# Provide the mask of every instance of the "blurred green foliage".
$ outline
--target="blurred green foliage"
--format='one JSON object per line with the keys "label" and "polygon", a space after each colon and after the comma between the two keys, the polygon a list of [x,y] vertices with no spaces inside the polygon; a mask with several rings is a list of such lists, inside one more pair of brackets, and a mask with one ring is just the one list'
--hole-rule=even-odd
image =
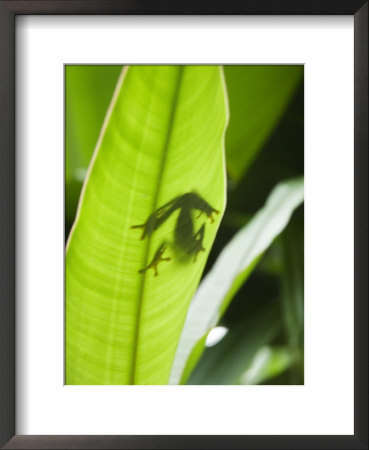
{"label": "blurred green foliage", "polygon": [[225,71],[231,116],[226,137],[227,167],[230,175],[233,179],[238,181],[246,175],[248,169],[261,150],[271,132],[279,121],[291,99],[302,76],[303,66],[272,65],[266,66],[253,65],[251,66],[225,66]]}
{"label": "blurred green foliage", "polygon": [[80,191],[96,142],[120,72],[122,66],[76,65],[67,65],[65,71],[65,164],[66,200],[65,209],[68,230],[74,219]]}
{"label": "blurred green foliage", "polygon": [[[206,349],[189,380],[188,384],[304,384],[304,211],[302,206],[294,213],[288,226],[264,255],[247,281],[237,293],[221,321],[221,325],[228,329],[227,335],[217,344]],[[225,66],[225,76],[229,98],[230,120],[226,136],[226,151],[228,175],[228,192],[227,209],[208,260],[204,274],[210,269],[222,249],[239,229],[261,208],[276,183],[304,174],[304,97],[303,66],[285,66]],[[66,66],[66,163],[65,230],[67,238],[73,222],[83,179],[95,146],[104,117],[122,66]]]}
{"label": "blurred green foliage", "polygon": [[[288,227],[265,254],[252,274],[234,298],[220,324],[230,329],[223,342],[207,349],[189,381],[194,384],[198,383],[197,378],[201,376],[201,384],[212,384],[215,378],[217,384],[228,384],[230,373],[238,372],[240,384],[242,375],[238,359],[226,355],[230,352],[224,347],[224,353],[218,346],[226,346],[228,342],[239,339],[238,334],[243,328],[245,336],[252,335],[247,342],[237,344],[252,354],[248,356],[243,368],[244,372],[250,370],[257,352],[266,345],[273,349],[282,347],[288,352],[291,361],[282,373],[274,372],[268,366],[259,370],[270,373],[270,376],[259,381],[263,384],[304,384],[304,359],[303,355],[304,343],[303,297],[304,289],[304,210],[302,205],[294,214]],[[243,223],[247,223],[249,219],[263,204],[270,191],[278,182],[304,173],[304,93],[303,76],[301,76],[286,109],[280,116],[276,126],[269,134],[246,173],[237,183],[229,183],[228,203],[225,215],[208,261],[206,270],[210,269],[221,250]],[[273,325],[280,328],[274,334],[270,333],[268,318],[271,310],[274,315]],[[268,342],[260,342],[252,348],[251,342],[255,342],[258,332],[262,336],[269,336]],[[217,369],[214,374],[214,366],[210,365],[216,359]],[[214,353],[224,354],[218,358]],[[271,359],[270,366],[275,363]],[[237,346],[232,352],[237,352]]]}

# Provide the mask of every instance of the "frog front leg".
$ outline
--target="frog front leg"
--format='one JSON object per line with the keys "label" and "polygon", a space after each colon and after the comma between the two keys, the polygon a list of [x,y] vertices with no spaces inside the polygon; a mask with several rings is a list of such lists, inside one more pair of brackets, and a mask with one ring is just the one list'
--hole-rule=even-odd
{"label": "frog front leg", "polygon": [[154,271],[154,276],[157,277],[158,275],[158,271],[157,267],[160,262],[163,261],[169,261],[172,259],[169,257],[165,257],[164,259],[163,255],[167,248],[167,244],[162,244],[156,252],[152,260],[147,266],[143,268],[138,271],[140,274],[144,274],[148,269],[153,269]]}

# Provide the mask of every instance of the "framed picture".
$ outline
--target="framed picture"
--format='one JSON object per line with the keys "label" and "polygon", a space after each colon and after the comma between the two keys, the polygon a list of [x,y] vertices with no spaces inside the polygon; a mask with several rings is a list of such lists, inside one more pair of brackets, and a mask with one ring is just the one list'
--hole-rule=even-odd
{"label": "framed picture", "polygon": [[275,1],[216,3],[96,1],[4,1],[0,2],[1,172],[1,324],[0,443],[5,448],[368,448],[367,428],[368,172],[368,4],[364,1]]}

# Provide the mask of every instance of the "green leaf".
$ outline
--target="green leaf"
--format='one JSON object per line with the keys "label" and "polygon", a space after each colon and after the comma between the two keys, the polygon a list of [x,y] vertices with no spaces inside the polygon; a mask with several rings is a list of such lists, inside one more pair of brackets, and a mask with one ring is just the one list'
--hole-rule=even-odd
{"label": "green leaf", "polygon": [[303,76],[303,65],[241,65],[239,66],[225,66],[225,72],[231,115],[229,126],[227,130],[226,137],[227,167],[230,175],[235,181],[239,181],[245,174],[265,143],[271,133],[279,122],[295,91]]}
{"label": "green leaf", "polygon": [[194,359],[199,360],[203,347],[197,345],[195,355],[193,349],[198,341],[204,337],[217,323],[235,294],[254,268],[264,252],[287,225],[294,209],[303,202],[303,178],[298,178],[281,183],[275,187],[264,206],[243,229],[238,232],[222,251],[213,267],[203,280],[198,289],[191,304],[182,333],[171,374],[170,383],[175,384],[186,381],[182,374],[187,372],[186,365],[190,355],[190,365],[194,367]]}
{"label": "green leaf", "polygon": [[303,364],[304,340],[304,215],[296,213],[293,219],[281,237],[283,264],[282,291],[283,314],[289,346],[292,352],[299,356],[296,360],[296,364],[292,367],[290,375],[291,384],[303,384],[304,372]]}
{"label": "green leaf", "polygon": [[67,246],[66,263],[66,384],[167,384],[173,359],[189,304],[200,279],[208,254],[216,234],[225,206],[224,134],[227,121],[227,105],[221,68],[217,66],[133,66],[124,70],[118,82],[83,189],[75,223]]}

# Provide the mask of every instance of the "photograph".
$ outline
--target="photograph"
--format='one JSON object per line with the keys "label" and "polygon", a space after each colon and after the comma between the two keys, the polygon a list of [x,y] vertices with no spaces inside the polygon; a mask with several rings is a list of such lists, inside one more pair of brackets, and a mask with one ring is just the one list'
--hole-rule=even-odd
{"label": "photograph", "polygon": [[103,65],[65,64],[64,69],[64,194],[65,227],[64,384],[73,385],[304,385],[304,65]]}
{"label": "photograph", "polygon": [[368,91],[368,0],[198,2],[190,0],[143,2],[128,1],[0,0],[0,98],[1,246],[0,449],[221,449],[368,449]]}

